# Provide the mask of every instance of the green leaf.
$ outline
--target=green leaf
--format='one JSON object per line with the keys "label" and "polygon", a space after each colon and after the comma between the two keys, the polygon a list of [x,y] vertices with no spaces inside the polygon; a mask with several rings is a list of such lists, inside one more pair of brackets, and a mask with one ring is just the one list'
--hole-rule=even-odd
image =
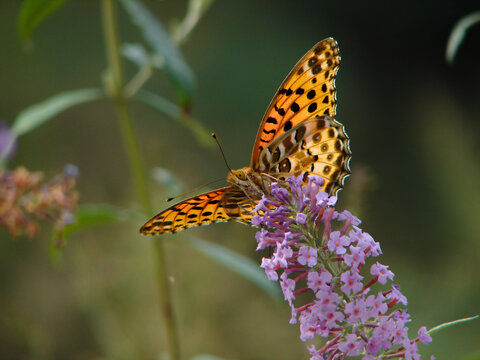
{"label": "green leaf", "polygon": [[162,58],[157,54],[151,54],[142,44],[136,43],[128,43],[122,45],[122,55],[127,59],[132,62],[140,69],[147,67],[159,69],[162,69],[164,64],[163,58]]}
{"label": "green leaf", "polygon": [[151,56],[146,50],[143,45],[136,43],[132,43],[130,44],[123,44],[121,51],[123,56],[132,62],[140,68],[147,66],[151,66],[152,61]]}
{"label": "green leaf", "polygon": [[78,231],[90,228],[107,224],[129,221],[134,221],[140,224],[144,220],[144,216],[139,212],[138,212],[117,207],[107,204],[85,204],[79,206],[74,214],[75,218],[75,222],[69,225],[64,228],[63,235],[65,238]]}
{"label": "green leaf", "polygon": [[139,0],[122,0],[122,4],[131,17],[133,22],[139,27],[145,39],[154,51],[156,56],[161,56],[164,62],[165,68],[173,84],[179,102],[183,108],[189,108],[195,85],[193,72],[187,64],[179,50],[173,42],[170,36],[161,23]]}
{"label": "green leaf", "polygon": [[181,179],[180,179],[170,170],[165,168],[159,167],[154,167],[151,171],[151,175],[154,180],[161,184],[165,186],[167,191],[171,194],[177,194],[182,191],[183,187],[183,183]]}
{"label": "green leaf", "polygon": [[51,265],[57,267],[61,265],[63,260],[63,249],[66,244],[66,240],[63,234],[63,231],[59,232],[58,230],[54,229],[51,234],[51,236],[48,248],[48,255]]}
{"label": "green leaf", "polygon": [[135,95],[134,99],[144,103],[174,119],[177,120],[181,117],[182,113],[181,109],[177,105],[162,97],[156,94],[146,90],[139,90]]}
{"label": "green leaf", "polygon": [[22,135],[36,128],[57,115],[73,106],[90,101],[100,99],[104,97],[103,91],[99,89],[82,89],[78,90],[70,91],[58,94],[40,103],[30,106],[19,113],[12,126],[12,130],[16,136]]}
{"label": "green leaf", "polygon": [[462,358],[461,360],[480,360],[480,352],[476,351],[478,352],[476,352],[472,354],[470,354]]}
{"label": "green leaf", "polygon": [[209,354],[198,354],[200,355],[196,355],[190,358],[190,360],[227,360],[224,358]]}
{"label": "green leaf", "polygon": [[18,29],[22,40],[26,43],[30,41],[32,33],[37,26],[49,16],[59,9],[68,0],[24,0],[21,7],[18,19]]}
{"label": "green leaf", "polygon": [[207,130],[201,122],[183,112],[177,105],[158,95],[145,90],[139,90],[135,95],[135,100],[141,101],[168,116],[178,121],[192,132],[200,144],[208,148],[214,148],[215,144],[211,137],[211,132]]}
{"label": "green leaf", "polygon": [[479,318],[480,316],[480,315],[477,315],[472,317],[460,319],[442,324],[439,325],[431,329],[426,333],[431,334],[452,326],[462,323],[474,320]]}
{"label": "green leaf", "polygon": [[209,257],[213,260],[255,284],[268,295],[276,301],[281,301],[283,297],[277,283],[268,280],[264,272],[260,268],[258,264],[251,260],[222,246],[205,241],[197,237],[185,236],[180,239],[198,251]]}
{"label": "green leaf", "polygon": [[74,233],[83,230],[112,223],[130,221],[134,221],[141,224],[145,217],[141,213],[117,207],[107,204],[87,204],[78,206],[74,214],[75,222],[64,227],[61,232],[55,229],[52,233],[48,251],[50,261],[52,265],[56,266],[60,265],[62,260],[63,248],[66,246],[68,238]]}
{"label": "green leaf", "polygon": [[459,20],[451,31],[449,39],[447,43],[446,54],[446,61],[452,65],[459,47],[463,41],[466,34],[467,30],[475,24],[480,22],[480,11],[478,11],[468,15],[464,17]]}
{"label": "green leaf", "polygon": [[192,31],[197,24],[208,9],[213,3],[213,0],[190,0],[188,5],[187,12],[183,20],[175,30],[172,36],[175,42],[175,43],[179,44],[185,41],[187,37]]}

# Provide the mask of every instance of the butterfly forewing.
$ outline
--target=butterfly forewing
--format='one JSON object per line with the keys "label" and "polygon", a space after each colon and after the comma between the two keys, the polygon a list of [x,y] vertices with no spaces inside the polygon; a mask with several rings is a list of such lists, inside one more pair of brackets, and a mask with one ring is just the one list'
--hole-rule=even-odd
{"label": "butterfly forewing", "polygon": [[344,126],[328,116],[317,116],[315,118],[306,120],[274,140],[261,152],[259,159],[259,171],[267,173],[277,178],[283,179],[292,176],[304,176],[305,182],[309,174],[320,176],[325,180],[322,190],[330,194],[335,194],[342,188],[344,179],[350,174],[349,163],[351,156],[349,145],[349,140],[344,130]]}
{"label": "butterfly forewing", "polygon": [[228,221],[234,219],[241,222],[248,223],[252,216],[251,212],[255,205],[239,190],[230,186],[222,188],[196,196],[181,202],[160,213],[148,221],[139,231],[143,234],[154,234],[171,233],[191,227],[218,222]]}
{"label": "butterfly forewing", "polygon": [[317,115],[326,115],[334,118],[336,112],[336,95],[335,80],[340,61],[338,46],[334,39],[328,38],[318,43],[299,61],[283,82],[269,106],[265,114],[259,129],[252,153],[251,166],[254,171],[259,170],[259,156],[263,149],[272,141],[302,122]]}

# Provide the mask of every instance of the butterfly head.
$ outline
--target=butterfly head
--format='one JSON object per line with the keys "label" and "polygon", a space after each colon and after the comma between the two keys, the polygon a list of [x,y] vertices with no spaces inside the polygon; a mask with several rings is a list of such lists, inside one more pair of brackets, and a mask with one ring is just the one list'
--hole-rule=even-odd
{"label": "butterfly head", "polygon": [[230,171],[227,177],[227,181],[234,186],[240,189],[250,198],[260,198],[265,191],[263,188],[264,181],[261,174],[255,172],[249,167],[245,167],[240,169]]}
{"label": "butterfly head", "polygon": [[229,173],[227,177],[227,181],[232,184],[242,187],[243,186],[248,186],[251,182],[250,176],[252,172],[251,168],[247,167],[242,168],[237,170],[233,170]]}

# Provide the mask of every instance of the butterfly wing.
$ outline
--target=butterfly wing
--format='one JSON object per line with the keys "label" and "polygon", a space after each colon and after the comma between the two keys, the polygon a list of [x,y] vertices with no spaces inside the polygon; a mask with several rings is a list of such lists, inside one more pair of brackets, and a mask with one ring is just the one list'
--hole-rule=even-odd
{"label": "butterfly wing", "polygon": [[327,38],[314,46],[295,66],[281,85],[269,106],[260,125],[252,153],[251,166],[254,171],[259,171],[259,156],[263,149],[275,139],[281,136],[300,123],[309,118],[313,118],[317,115],[326,115],[333,118],[336,114],[336,95],[335,80],[340,61],[339,49],[336,41],[331,38]]}
{"label": "butterfly wing", "polygon": [[229,186],[208,192],[183,201],[165,210],[154,217],[144,224],[140,230],[141,234],[151,234],[174,233],[189,227],[205,225],[218,222],[224,222],[234,219],[240,222],[249,223],[252,217],[251,213],[256,204],[249,200],[241,190]]}
{"label": "butterfly wing", "polygon": [[350,174],[349,162],[351,157],[349,146],[349,139],[345,133],[343,125],[328,116],[318,116],[304,121],[274,140],[264,148],[259,157],[259,171],[269,174],[277,178],[282,179],[291,176],[303,176],[305,182],[309,174],[321,176],[324,180],[323,191],[335,195],[343,186],[344,179]]}

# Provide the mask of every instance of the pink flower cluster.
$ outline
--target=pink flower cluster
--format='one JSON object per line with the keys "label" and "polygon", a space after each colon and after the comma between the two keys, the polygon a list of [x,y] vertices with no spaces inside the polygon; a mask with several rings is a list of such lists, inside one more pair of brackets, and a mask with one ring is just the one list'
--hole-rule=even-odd
{"label": "pink flower cluster", "polygon": [[40,229],[36,219],[40,219],[52,222],[59,237],[64,226],[74,221],[73,214],[78,198],[78,193],[75,189],[76,178],[79,170],[73,165],[67,165],[63,174],[58,175],[48,183],[42,182],[43,172],[31,172],[22,166],[14,170],[6,171],[0,170],[0,225],[8,229],[12,236],[16,237],[23,233],[31,237],[35,236]]}
{"label": "pink flower cluster", "polygon": [[[361,356],[362,360],[402,358],[407,359],[420,359],[417,342],[428,343],[432,340],[423,326],[415,339],[409,339],[407,324],[410,320],[409,312],[394,305],[407,304],[407,300],[396,285],[373,294],[370,288],[377,282],[384,285],[395,276],[387,267],[377,262],[369,266],[369,279],[360,273],[369,257],[375,257],[381,254],[380,244],[359,228],[360,220],[347,211],[339,213],[332,207],[337,200],[320,190],[324,179],[310,175],[308,182],[305,186],[298,177],[285,180],[289,186],[285,188],[276,183],[272,184],[270,197],[264,196],[255,209],[260,215],[255,215],[251,223],[262,226],[256,235],[258,250],[273,246],[273,256],[263,258],[261,266],[269,279],[280,282],[283,293],[291,308],[292,314],[290,323],[300,323],[300,338],[304,341],[314,340],[316,335],[325,338],[324,346],[317,348],[314,344],[308,347],[312,360],[341,359],[353,356]],[[309,293],[311,301],[298,305],[293,304],[299,294]]]}

